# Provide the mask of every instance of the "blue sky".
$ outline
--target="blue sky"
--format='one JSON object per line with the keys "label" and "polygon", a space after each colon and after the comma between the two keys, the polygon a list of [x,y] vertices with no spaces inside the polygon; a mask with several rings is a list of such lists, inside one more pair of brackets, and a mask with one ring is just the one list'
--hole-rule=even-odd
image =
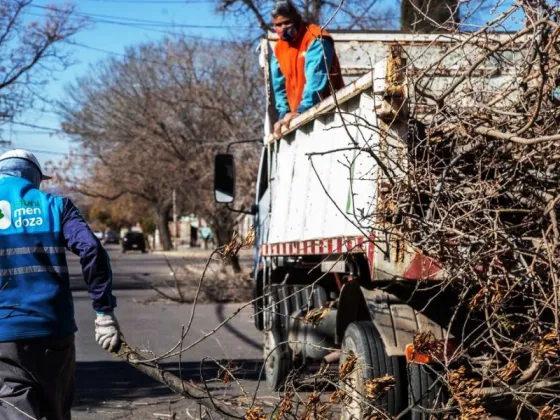
{"label": "blue sky", "polygon": [[[87,15],[91,22],[91,28],[83,31],[72,40],[81,46],[69,46],[76,64],[64,71],[57,73],[46,89],[45,95],[54,100],[61,100],[64,95],[64,86],[87,72],[90,66],[112,55],[122,54],[127,46],[147,41],[159,39],[167,32],[178,31],[177,26],[182,25],[180,31],[188,35],[212,38],[232,37],[236,27],[233,19],[214,13],[212,2],[205,0],[161,1],[85,0],[77,0],[78,11]],[[2,139],[11,140],[13,147],[32,149],[42,164],[49,160],[57,161],[63,158],[71,146],[62,134],[51,131],[17,125],[3,126]],[[17,121],[43,127],[60,128],[58,117],[50,112],[30,111],[19,117]],[[29,10],[28,19],[39,19],[44,11],[41,6],[61,2],[50,0],[35,0],[32,5],[39,6]],[[188,28],[184,25],[213,26],[223,26],[223,28]],[[162,22],[162,27],[141,21]],[[119,22],[123,24],[113,24],[108,22]]]}

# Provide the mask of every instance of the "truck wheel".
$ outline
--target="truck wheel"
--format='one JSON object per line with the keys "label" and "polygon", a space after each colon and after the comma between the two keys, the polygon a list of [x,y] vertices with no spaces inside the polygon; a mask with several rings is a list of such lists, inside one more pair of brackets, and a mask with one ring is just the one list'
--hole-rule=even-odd
{"label": "truck wheel", "polygon": [[[345,332],[342,344],[342,354],[340,360],[340,367],[344,364],[351,351],[357,358],[355,368],[343,383],[342,389],[349,398],[342,406],[342,420],[359,420],[367,417],[375,412],[375,407],[384,411],[391,416],[397,415],[407,407],[406,400],[406,379],[404,368],[404,360],[400,357],[391,357],[386,354],[382,340],[375,326],[369,321],[361,321],[350,324]],[[366,392],[366,384],[368,380],[380,378],[386,375],[392,376],[396,382],[394,386],[375,399],[368,399]]]}
{"label": "truck wheel", "polygon": [[427,411],[443,408],[447,400],[446,390],[437,377],[437,373],[431,370],[430,367],[420,364],[412,363],[408,365],[409,389],[409,406],[412,407],[411,416],[411,420],[420,420],[443,419],[443,414],[432,414]]}
{"label": "truck wheel", "polygon": [[265,332],[264,348],[264,360],[266,381],[270,389],[274,391],[277,391],[281,388],[292,369],[293,365],[290,355],[290,350],[288,344],[281,344],[280,334],[273,329]]}

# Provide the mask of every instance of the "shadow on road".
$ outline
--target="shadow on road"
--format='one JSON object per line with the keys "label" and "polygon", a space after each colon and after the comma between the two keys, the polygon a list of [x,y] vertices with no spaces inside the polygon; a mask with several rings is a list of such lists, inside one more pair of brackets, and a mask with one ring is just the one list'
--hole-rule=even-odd
{"label": "shadow on road", "polygon": [[[77,362],[76,369],[76,391],[74,403],[74,408],[85,407],[95,407],[110,401],[140,400],[147,398],[167,397],[176,395],[165,386],[152,379],[124,362]],[[211,362],[206,362],[202,372],[200,362],[182,362],[182,376],[184,380],[202,383],[201,375],[207,382],[210,389],[223,388],[223,382],[215,380],[221,375],[220,369]],[[261,370],[262,360],[241,359],[229,361],[232,371],[237,378],[252,381],[258,380]],[[159,366],[179,376],[178,363],[166,363]],[[228,365],[228,361],[220,361],[224,366]]]}
{"label": "shadow on road", "polygon": [[[123,274],[113,274],[113,290],[151,290],[153,285],[162,283],[169,277],[163,276],[155,276],[147,274],[129,274],[131,275]],[[70,287],[72,291],[87,291],[88,288],[81,274],[70,274]]]}
{"label": "shadow on road", "polygon": [[[262,349],[262,344],[254,340],[233,326],[231,322],[227,323],[222,327],[230,332],[245,343],[256,349]],[[220,323],[226,320],[227,318],[224,313],[224,304],[216,304],[216,310],[215,308],[216,315]]]}

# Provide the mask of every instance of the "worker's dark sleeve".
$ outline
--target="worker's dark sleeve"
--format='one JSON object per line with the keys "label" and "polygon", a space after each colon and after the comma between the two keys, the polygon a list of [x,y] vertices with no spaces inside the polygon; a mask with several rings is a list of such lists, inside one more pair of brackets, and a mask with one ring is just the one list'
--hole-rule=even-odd
{"label": "worker's dark sleeve", "polygon": [[62,229],[67,248],[80,258],[83,276],[88,288],[89,297],[93,300],[93,307],[95,311],[103,313],[111,313],[116,306],[116,300],[112,293],[112,271],[109,257],[99,240],[92,232],[79,211],[69,199],[64,199],[64,205],[61,223],[62,223]]}

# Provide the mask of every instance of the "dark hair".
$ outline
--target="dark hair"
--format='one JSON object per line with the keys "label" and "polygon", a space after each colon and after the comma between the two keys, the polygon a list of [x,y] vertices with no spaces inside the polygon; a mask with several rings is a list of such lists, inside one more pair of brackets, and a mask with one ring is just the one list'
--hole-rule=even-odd
{"label": "dark hair", "polygon": [[283,16],[295,18],[300,21],[301,17],[300,13],[298,10],[290,0],[278,0],[274,6],[271,12],[272,17],[275,18],[279,16]]}

